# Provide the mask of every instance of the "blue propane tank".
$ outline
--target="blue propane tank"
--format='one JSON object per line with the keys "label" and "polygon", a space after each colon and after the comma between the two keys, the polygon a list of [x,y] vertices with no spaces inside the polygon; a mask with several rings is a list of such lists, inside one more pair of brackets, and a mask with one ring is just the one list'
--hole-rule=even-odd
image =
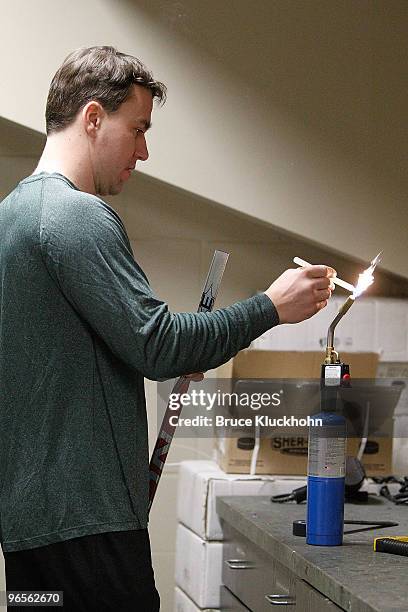
{"label": "blue propane tank", "polygon": [[[318,414],[313,415],[316,424],[309,427],[308,458],[307,501],[306,542],[311,545],[330,546],[342,545],[343,537],[346,448],[347,437],[346,420],[341,414],[336,413],[338,398],[338,390],[344,378],[349,378],[348,366],[344,364],[331,364],[322,366],[321,405],[322,411]],[[316,418],[321,420],[321,424],[317,424]]]}

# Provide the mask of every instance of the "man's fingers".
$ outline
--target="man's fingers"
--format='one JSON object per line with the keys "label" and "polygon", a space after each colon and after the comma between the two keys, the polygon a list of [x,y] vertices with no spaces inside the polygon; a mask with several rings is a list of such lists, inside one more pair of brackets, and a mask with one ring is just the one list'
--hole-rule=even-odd
{"label": "man's fingers", "polygon": [[324,277],[314,281],[313,284],[313,288],[316,290],[321,290],[328,289],[331,283],[330,279],[328,277]]}
{"label": "man's fingers", "polygon": [[305,268],[307,276],[310,278],[314,278],[327,277],[328,275],[328,270],[327,266],[321,265],[312,265]]}
{"label": "man's fingers", "polygon": [[312,265],[305,268],[307,275],[309,278],[332,277],[337,275],[336,270],[330,267],[323,265]]}
{"label": "man's fingers", "polygon": [[331,296],[331,292],[329,289],[325,289],[323,290],[319,290],[315,292],[316,301],[320,302],[325,301],[327,301]]}

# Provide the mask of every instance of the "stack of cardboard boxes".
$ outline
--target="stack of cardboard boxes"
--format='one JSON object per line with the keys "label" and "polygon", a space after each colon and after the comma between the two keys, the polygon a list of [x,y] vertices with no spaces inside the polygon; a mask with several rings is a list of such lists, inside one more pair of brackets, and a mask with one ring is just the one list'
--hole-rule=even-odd
{"label": "stack of cardboard boxes", "polygon": [[237,475],[227,474],[213,461],[186,461],[181,464],[179,476],[177,517],[178,521],[176,545],[175,598],[174,612],[191,612],[216,611],[220,609],[220,590],[222,582],[223,532],[216,510],[216,497],[231,495],[263,495],[270,496],[289,492],[305,483],[305,478]]}

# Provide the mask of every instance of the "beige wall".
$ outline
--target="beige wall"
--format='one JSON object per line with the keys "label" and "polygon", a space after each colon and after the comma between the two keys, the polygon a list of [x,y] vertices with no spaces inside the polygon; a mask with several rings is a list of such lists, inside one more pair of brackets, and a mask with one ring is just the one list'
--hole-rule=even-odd
{"label": "beige wall", "polygon": [[367,261],[381,248],[385,249],[384,268],[408,277],[406,236],[408,179],[406,149],[407,72],[406,68],[408,9],[406,1],[388,0],[283,2],[278,0],[220,2],[192,0],[175,4],[163,0],[135,1],[91,0],[87,3],[44,0],[34,3],[17,0],[8,4],[2,16],[4,53],[0,59],[4,95],[0,98],[0,115],[37,130],[44,130],[43,114],[48,85],[53,73],[68,52],[79,45],[111,44],[142,57],[169,86],[169,101],[153,118],[154,128],[149,137],[152,155],[142,170],[149,175],[290,232]]}

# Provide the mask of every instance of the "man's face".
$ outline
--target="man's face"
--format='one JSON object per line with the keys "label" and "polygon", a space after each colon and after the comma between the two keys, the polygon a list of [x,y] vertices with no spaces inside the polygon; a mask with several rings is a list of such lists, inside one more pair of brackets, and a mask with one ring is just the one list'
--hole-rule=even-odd
{"label": "man's face", "polygon": [[153,102],[150,90],[138,85],[134,85],[132,93],[126,101],[115,112],[108,115],[102,110],[101,121],[95,135],[92,158],[95,192],[100,195],[115,195],[120,193],[125,181],[128,180],[138,160],[144,161],[148,159],[148,151],[145,137],[145,133],[150,126]]}

